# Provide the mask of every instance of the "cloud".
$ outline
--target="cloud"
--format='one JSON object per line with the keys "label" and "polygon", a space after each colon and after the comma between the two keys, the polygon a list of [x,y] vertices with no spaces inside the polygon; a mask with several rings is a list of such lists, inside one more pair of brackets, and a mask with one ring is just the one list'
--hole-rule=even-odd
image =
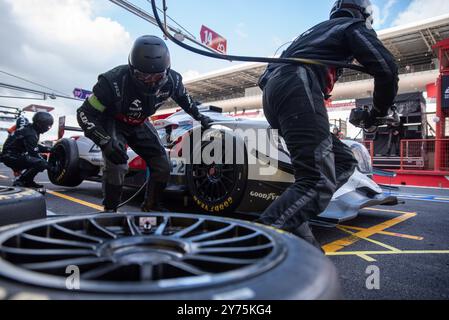
{"label": "cloud", "polygon": [[238,36],[239,37],[245,39],[249,37],[248,33],[245,31],[246,27],[247,26],[243,23],[239,23],[236,28],[235,31],[235,32]]}
{"label": "cloud", "polygon": [[441,15],[449,12],[449,1],[445,0],[413,0],[409,5],[404,12],[400,13],[397,19],[393,23],[394,26],[405,24]]}
{"label": "cloud", "polygon": [[35,81],[59,88],[64,91],[71,90],[76,86],[92,84],[98,74],[118,64],[125,62],[131,43],[130,36],[121,25],[107,18],[93,16],[92,0],[1,0],[0,5],[0,20],[4,26],[0,32],[0,67],[29,78]]}
{"label": "cloud", "polygon": [[388,0],[386,4],[382,8],[376,7],[378,6],[373,5],[374,17],[374,28],[377,28],[383,26],[387,21],[390,16],[391,10],[393,7],[397,2],[397,0]]}
{"label": "cloud", "polygon": [[[0,34],[0,69],[66,93],[70,95],[74,87],[81,87],[89,89],[95,84],[98,74],[104,72],[113,67],[127,62],[127,58],[132,42],[129,34],[122,25],[108,18],[95,15],[94,10],[97,6],[94,0],[0,0],[0,19],[1,23]],[[56,107],[53,116],[68,115],[70,124],[76,123],[74,115],[81,102],[60,99],[43,101],[8,99],[0,99],[0,104],[22,107],[32,103],[48,105]],[[1,74],[0,81],[30,88],[42,89]],[[21,93],[7,92],[8,94],[23,96]]]}
{"label": "cloud", "polygon": [[187,71],[183,73],[182,72],[183,81],[185,81],[196,77],[200,75],[200,72],[196,70],[189,70]]}

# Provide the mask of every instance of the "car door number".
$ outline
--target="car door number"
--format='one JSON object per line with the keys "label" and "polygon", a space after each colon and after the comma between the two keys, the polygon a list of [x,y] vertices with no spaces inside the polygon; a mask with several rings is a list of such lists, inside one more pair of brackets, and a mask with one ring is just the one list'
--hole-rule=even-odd
{"label": "car door number", "polygon": [[178,159],[173,159],[171,160],[172,166],[171,171],[171,175],[179,176],[181,175],[185,175],[186,173],[186,165],[184,160]]}

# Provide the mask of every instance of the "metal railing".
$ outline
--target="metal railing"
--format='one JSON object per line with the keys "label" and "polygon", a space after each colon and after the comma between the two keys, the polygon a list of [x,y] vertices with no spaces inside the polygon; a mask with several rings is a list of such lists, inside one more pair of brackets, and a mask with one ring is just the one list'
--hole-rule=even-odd
{"label": "metal railing", "polygon": [[401,141],[401,170],[435,171],[449,171],[449,139],[424,139],[422,140],[405,140]]}
{"label": "metal railing", "polygon": [[374,150],[374,141],[367,140],[363,142],[371,156],[374,167],[394,169],[399,169],[405,171],[436,172],[447,172],[449,176],[449,139],[422,139],[418,140],[402,140],[401,143],[400,157],[376,157]]}

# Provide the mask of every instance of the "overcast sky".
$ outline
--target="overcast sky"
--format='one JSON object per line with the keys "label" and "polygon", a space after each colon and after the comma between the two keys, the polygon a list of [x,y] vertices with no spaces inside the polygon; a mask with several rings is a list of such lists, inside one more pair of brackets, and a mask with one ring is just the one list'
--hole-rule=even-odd
{"label": "overcast sky", "polygon": [[[143,34],[162,35],[159,29],[105,0],[0,0],[0,71],[5,71],[39,83],[63,93],[71,94],[75,87],[91,89],[98,75],[118,65],[126,63],[129,50],[134,39]],[[311,1],[307,0],[215,0],[211,1],[197,0],[168,0],[169,15],[198,38],[202,23],[213,29],[228,39],[228,49],[230,54],[272,56],[278,48],[315,24],[327,18],[334,0]],[[375,0],[376,12],[376,29],[383,29],[435,16],[449,12],[449,0]],[[173,68],[183,74],[186,78],[232,65],[228,62],[201,57],[170,44]],[[74,124],[74,113],[81,103],[74,101],[57,99],[44,101],[9,99],[0,98],[0,105],[23,107],[31,103],[50,105],[56,108],[54,116],[67,115],[70,123]],[[35,85],[29,84],[0,73],[0,82],[38,89]],[[149,3],[145,0],[130,0],[135,4],[149,11]],[[23,93],[0,90],[0,95],[23,96]],[[54,129],[48,137],[55,137]],[[8,124],[0,123],[3,128]]]}

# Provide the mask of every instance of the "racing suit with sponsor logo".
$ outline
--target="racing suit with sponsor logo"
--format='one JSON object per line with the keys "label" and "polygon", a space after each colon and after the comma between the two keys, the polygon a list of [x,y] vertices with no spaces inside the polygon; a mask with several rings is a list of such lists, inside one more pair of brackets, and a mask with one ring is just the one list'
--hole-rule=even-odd
{"label": "racing suit with sponsor logo", "polygon": [[11,132],[3,146],[2,157],[3,163],[8,167],[17,172],[25,170],[18,179],[26,185],[31,184],[38,173],[50,168],[49,163],[39,154],[50,152],[50,148],[40,145],[39,142],[40,134],[35,129],[32,124],[26,124],[26,122],[22,122],[17,125],[16,131]]}
{"label": "racing suit with sponsor logo", "polygon": [[[272,127],[279,130],[285,140],[291,155],[292,163],[295,169],[295,183],[265,211],[260,220],[263,223],[295,233],[295,230],[301,230],[308,220],[314,218],[326,209],[336,190],[348,181],[357,164],[350,149],[331,134],[328,116],[324,101],[329,98],[334,85],[343,70],[317,65],[290,65],[270,64],[258,82],[263,91],[263,104],[266,117]],[[296,57],[337,61],[349,63],[356,59],[375,78],[374,103],[378,116],[385,116],[392,105],[398,89],[398,69],[393,56],[383,45],[373,30],[368,28],[365,21],[351,18],[336,18],[324,22],[314,27],[298,37],[288,49],[283,53],[281,57]]]}
{"label": "racing suit with sponsor logo", "polygon": [[[184,88],[181,75],[170,69],[168,82],[154,95],[144,95],[136,88],[131,78],[128,65],[123,65],[99,76],[98,82],[93,89],[93,95],[84,102],[77,112],[79,124],[84,131],[87,137],[94,141],[99,147],[104,146],[111,138],[120,141],[125,152],[126,145],[132,148],[146,163],[150,172],[150,182],[147,188],[146,201],[147,207],[152,207],[155,202],[159,202],[159,193],[163,191],[169,179],[170,173],[169,162],[156,130],[148,120],[170,97],[197,121],[202,117],[193,101]],[[116,165],[103,153],[105,165],[103,180],[104,204],[106,210],[115,210],[120,203],[120,197],[125,176],[128,170],[128,164]]]}

